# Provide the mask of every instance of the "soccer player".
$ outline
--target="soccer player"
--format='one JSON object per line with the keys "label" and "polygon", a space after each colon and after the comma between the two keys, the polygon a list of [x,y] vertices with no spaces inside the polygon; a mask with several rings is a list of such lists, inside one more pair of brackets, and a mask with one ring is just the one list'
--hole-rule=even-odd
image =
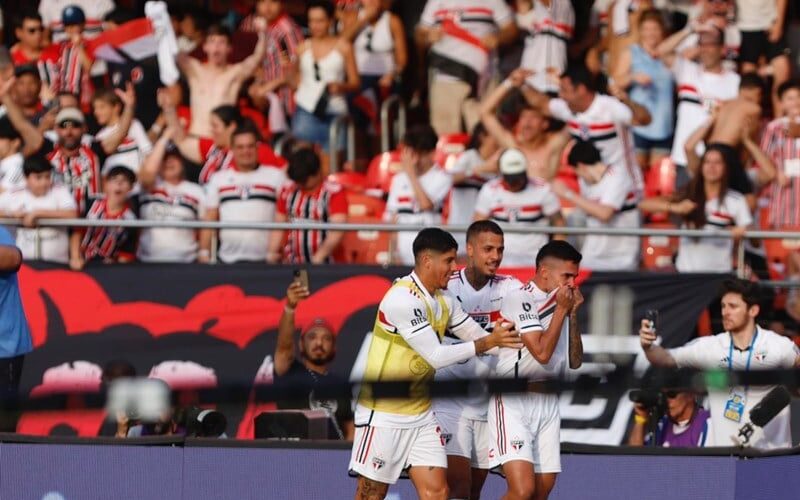
{"label": "soccer player", "polygon": [[507,499],[547,499],[561,470],[560,455],[560,418],[557,394],[543,392],[541,382],[550,378],[562,378],[567,368],[576,369],[582,364],[583,351],[577,321],[577,311],[584,299],[575,284],[582,255],[566,241],[554,240],[543,246],[536,256],[536,276],[522,289],[511,293],[502,300],[501,316],[516,325],[526,349],[519,350],[501,349],[494,374],[500,377],[524,378],[529,380],[529,393],[491,396],[488,421],[491,435],[490,458],[492,467],[500,465],[508,483]]}
{"label": "soccer player", "polygon": [[[427,228],[419,232],[413,244],[415,267],[412,273],[395,281],[380,303],[364,368],[364,382],[400,380],[411,381],[409,398],[376,398],[369,385],[363,386],[359,394],[355,415],[356,430],[349,469],[360,475],[355,499],[383,499],[390,485],[396,482],[402,471],[407,468],[420,499],[446,499],[448,494],[446,473],[447,459],[441,429],[434,416],[425,384],[433,378],[435,370],[467,360],[497,347],[519,349],[522,345],[512,324],[505,322],[497,324],[489,334],[462,310],[459,304],[443,292],[455,270],[457,244],[452,235],[438,228]],[[463,343],[450,345],[441,343],[446,331],[461,339]]]}
{"label": "soccer player", "polygon": [[[488,451],[490,442],[487,422],[488,392],[466,398],[438,399],[434,401],[434,413],[442,428],[447,456],[447,478],[451,498],[463,498],[478,499],[489,470]],[[504,247],[504,235],[500,226],[492,221],[485,220],[472,223],[468,229],[466,239],[467,266],[451,276],[445,293],[460,304],[461,308],[487,331],[492,331],[499,317],[501,301],[509,292],[522,288],[522,283],[511,276],[498,275],[497,271],[503,259]],[[462,363],[451,365],[437,371],[436,379],[465,379],[472,380],[488,377],[493,364],[493,356],[477,356]],[[447,332],[443,340],[444,344],[459,344],[461,340]]]}

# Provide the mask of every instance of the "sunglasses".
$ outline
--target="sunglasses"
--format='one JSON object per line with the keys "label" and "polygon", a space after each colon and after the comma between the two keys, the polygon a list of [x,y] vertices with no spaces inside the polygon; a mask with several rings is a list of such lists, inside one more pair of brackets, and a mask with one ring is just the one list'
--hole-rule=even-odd
{"label": "sunglasses", "polygon": [[65,121],[58,124],[58,128],[62,129],[73,128],[81,128],[82,124],[78,122],[72,121]]}
{"label": "sunglasses", "polygon": [[366,47],[367,52],[373,52],[372,42],[373,36],[373,31],[374,30],[370,29],[366,32]]}
{"label": "sunglasses", "polygon": [[669,399],[673,399],[677,397],[680,393],[679,391],[674,390],[670,390],[664,392],[665,397]]}
{"label": "sunglasses", "polygon": [[317,61],[314,61],[313,63],[314,77],[316,81],[321,81],[320,69],[319,65]]}

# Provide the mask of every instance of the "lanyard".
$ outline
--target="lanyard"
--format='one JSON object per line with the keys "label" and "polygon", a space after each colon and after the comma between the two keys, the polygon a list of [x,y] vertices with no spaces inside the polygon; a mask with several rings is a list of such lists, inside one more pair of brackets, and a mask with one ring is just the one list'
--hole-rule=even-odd
{"label": "lanyard", "polygon": [[[758,327],[756,327],[755,332],[748,349],[748,356],[747,358],[745,372],[749,371],[751,361],[754,349],[754,346],[758,336]],[[729,351],[728,362],[728,368],[731,372],[733,368],[733,354],[734,342],[732,337],[729,333],[730,339]],[[746,394],[748,387],[744,385]]]}

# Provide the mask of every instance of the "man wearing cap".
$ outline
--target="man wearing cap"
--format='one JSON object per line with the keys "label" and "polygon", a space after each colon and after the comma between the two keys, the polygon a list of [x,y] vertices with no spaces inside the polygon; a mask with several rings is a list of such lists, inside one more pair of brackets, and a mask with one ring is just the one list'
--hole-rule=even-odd
{"label": "man wearing cap", "polygon": [[26,119],[20,107],[10,95],[9,90],[14,82],[14,78],[0,83],[0,97],[7,110],[8,118],[24,140],[23,155],[27,157],[36,154],[43,155],[53,164],[57,180],[65,184],[74,195],[80,214],[86,210],[88,198],[101,192],[100,169],[107,156],[115,152],[128,133],[133,118],[135,103],[135,96],[132,86],[128,85],[125,92],[115,90],[125,106],[118,127],[114,132],[102,140],[81,141],[86,128],[84,115],[78,108],[61,108],[56,117],[56,130],[57,138],[55,142],[46,137]]}
{"label": "man wearing cap", "polygon": [[[301,357],[297,359],[294,345],[295,319],[295,311],[301,301],[310,295],[309,289],[295,279],[288,287],[285,306],[279,322],[277,339],[274,357],[274,373],[277,384],[289,384],[306,388],[315,386],[321,383],[328,384],[337,382],[346,383],[348,379],[329,373],[330,366],[335,356],[335,333],[323,318],[315,318],[301,333],[298,345]],[[333,416],[336,424],[330,436],[352,441],[354,432],[353,417],[350,400],[346,399],[322,401],[314,398],[314,390],[304,392],[300,398],[289,401],[278,401],[279,409],[325,409]]]}
{"label": "man wearing cap", "polygon": [[[560,201],[545,182],[539,179],[528,178],[527,171],[528,162],[526,156],[518,149],[512,148],[504,151],[499,158],[501,177],[488,182],[481,188],[475,205],[474,220],[491,219],[504,228],[515,227],[519,228],[546,227],[550,226],[561,227],[565,225],[560,209]],[[529,266],[539,250],[548,240],[548,235],[533,233],[506,233],[503,263],[508,266]]]}
{"label": "man wearing cap", "polygon": [[94,38],[102,32],[102,18],[114,8],[114,0],[42,0],[39,4],[39,12],[46,28],[50,31],[51,37],[54,42],[60,42],[69,37],[65,32],[65,25],[63,18],[64,10],[70,7],[80,10],[84,17],[87,38]]}

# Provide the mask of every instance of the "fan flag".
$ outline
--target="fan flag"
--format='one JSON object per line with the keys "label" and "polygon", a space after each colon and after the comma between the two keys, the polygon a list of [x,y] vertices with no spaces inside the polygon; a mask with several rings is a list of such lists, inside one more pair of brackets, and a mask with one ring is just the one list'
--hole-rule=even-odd
{"label": "fan flag", "polygon": [[129,58],[138,61],[155,56],[158,50],[158,40],[151,21],[147,18],[141,18],[125,23],[114,29],[104,32],[94,39],[86,41],[86,48],[89,56],[93,59],[99,59],[114,63],[124,63],[125,59],[120,52]]}

